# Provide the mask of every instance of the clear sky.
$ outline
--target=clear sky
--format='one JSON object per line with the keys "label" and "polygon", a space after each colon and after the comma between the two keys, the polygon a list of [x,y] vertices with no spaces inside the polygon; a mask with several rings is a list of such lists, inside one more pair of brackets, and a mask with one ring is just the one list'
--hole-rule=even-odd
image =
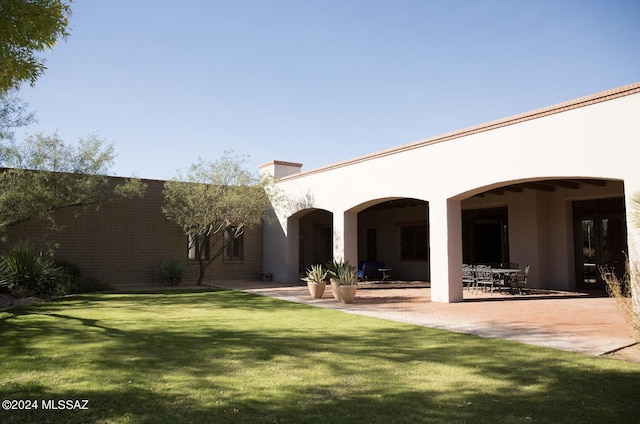
{"label": "clear sky", "polygon": [[305,171],[351,158],[640,81],[640,0],[222,0],[75,0],[69,38],[45,54],[48,69],[33,88],[23,88],[20,95],[35,113],[38,122],[26,128],[25,134],[57,132],[67,143],[93,133],[113,144],[117,155],[112,174],[157,179],[171,178],[201,157],[214,160],[228,150],[247,156],[250,171],[271,160],[301,162]]}

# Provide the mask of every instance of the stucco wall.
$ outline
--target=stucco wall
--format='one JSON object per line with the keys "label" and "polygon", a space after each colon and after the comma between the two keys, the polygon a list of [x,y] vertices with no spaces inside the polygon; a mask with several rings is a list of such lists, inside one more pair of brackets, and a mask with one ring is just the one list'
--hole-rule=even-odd
{"label": "stucco wall", "polygon": [[[511,184],[548,179],[566,179],[594,178],[623,182],[627,193],[640,190],[640,167],[636,166],[639,155],[640,123],[636,116],[640,110],[640,83],[491,123],[418,142],[280,179],[276,185],[289,197],[289,203],[277,209],[281,232],[278,237],[265,236],[266,249],[277,253],[266,259],[265,266],[277,268],[276,278],[285,280],[291,277],[289,272],[293,252],[288,248],[287,233],[296,226],[288,218],[305,207],[321,208],[333,212],[336,256],[357,261],[357,232],[353,228],[356,214],[373,203],[396,198],[414,198],[430,202],[432,299],[443,301],[461,301],[461,292],[459,264],[461,260],[459,209],[462,201],[487,190]],[[541,192],[531,192],[522,196],[509,212],[509,221],[516,226],[510,236],[526,243],[514,243],[512,255],[521,262],[531,262],[536,280],[562,286],[571,277],[569,227],[555,223],[564,221],[571,214],[565,202]]]}

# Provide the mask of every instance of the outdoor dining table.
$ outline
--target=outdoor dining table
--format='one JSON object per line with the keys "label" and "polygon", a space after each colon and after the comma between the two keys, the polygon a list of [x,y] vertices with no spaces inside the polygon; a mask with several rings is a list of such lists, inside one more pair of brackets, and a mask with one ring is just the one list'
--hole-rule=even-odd
{"label": "outdoor dining table", "polygon": [[386,281],[390,280],[391,276],[391,273],[392,269],[390,268],[379,268],[378,271],[382,273],[382,276],[381,281]]}
{"label": "outdoor dining table", "polygon": [[523,271],[519,269],[505,268],[491,268],[492,273],[500,283],[503,288],[507,288],[507,284],[505,280],[507,280],[511,275],[516,274]]}
{"label": "outdoor dining table", "polygon": [[501,268],[491,268],[492,273],[497,275],[504,274],[510,275],[516,273],[521,272],[523,271],[519,269]]}

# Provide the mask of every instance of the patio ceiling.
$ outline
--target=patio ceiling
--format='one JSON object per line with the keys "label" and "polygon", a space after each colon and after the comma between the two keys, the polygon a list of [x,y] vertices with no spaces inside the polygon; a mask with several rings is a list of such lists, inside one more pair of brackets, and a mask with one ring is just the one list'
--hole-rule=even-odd
{"label": "patio ceiling", "polygon": [[603,187],[607,185],[607,181],[600,179],[561,179],[557,180],[545,180],[533,182],[529,182],[510,185],[494,189],[475,195],[475,197],[483,197],[486,195],[503,195],[507,192],[522,192],[526,189],[550,192],[554,192],[558,187],[571,189],[575,190],[580,189],[581,185],[587,185]]}
{"label": "patio ceiling", "polygon": [[409,198],[403,198],[382,202],[375,205],[371,206],[363,211],[374,211],[394,209],[400,208],[413,207],[419,206],[427,204],[427,202],[422,200]]}

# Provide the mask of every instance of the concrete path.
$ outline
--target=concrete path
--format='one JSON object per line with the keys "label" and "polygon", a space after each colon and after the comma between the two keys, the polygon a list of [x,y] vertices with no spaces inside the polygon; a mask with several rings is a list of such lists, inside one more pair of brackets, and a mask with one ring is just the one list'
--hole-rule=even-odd
{"label": "concrete path", "polygon": [[333,299],[329,286],[322,299],[311,299],[306,285],[286,285],[270,282],[214,282],[214,286],[240,290],[290,301],[339,310],[346,312],[491,338],[498,338],[592,355],[601,355],[627,347],[634,344],[633,329],[618,310],[614,299],[582,293],[550,293],[515,296],[508,294],[474,294],[464,291],[464,302],[449,304],[430,302],[430,288],[420,287],[393,288],[394,285],[359,287],[355,303],[348,305],[342,304]]}

